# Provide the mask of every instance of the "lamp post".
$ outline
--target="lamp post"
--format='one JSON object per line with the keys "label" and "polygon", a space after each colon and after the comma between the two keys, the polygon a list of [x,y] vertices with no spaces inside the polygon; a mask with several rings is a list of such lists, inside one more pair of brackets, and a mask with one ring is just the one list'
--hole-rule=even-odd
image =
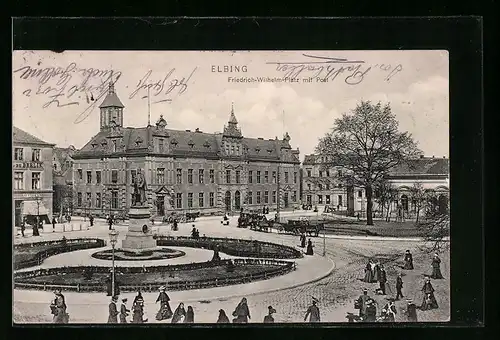
{"label": "lamp post", "polygon": [[110,243],[112,247],[112,288],[112,296],[116,295],[115,294],[115,245],[116,245],[119,233],[113,228],[110,232],[109,235],[110,239]]}

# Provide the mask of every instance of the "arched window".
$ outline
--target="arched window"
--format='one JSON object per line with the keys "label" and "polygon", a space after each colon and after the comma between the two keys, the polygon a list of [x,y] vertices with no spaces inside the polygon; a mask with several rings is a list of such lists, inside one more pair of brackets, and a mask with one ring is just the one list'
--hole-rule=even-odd
{"label": "arched window", "polygon": [[239,191],[237,191],[235,192],[234,203],[234,209],[236,210],[240,210],[241,205],[240,201],[241,203],[241,196]]}
{"label": "arched window", "polygon": [[408,199],[407,195],[402,195],[401,197],[401,201],[402,209],[407,212],[408,210]]}
{"label": "arched window", "polygon": [[230,191],[226,191],[225,196],[225,201],[226,211],[230,211],[231,209],[231,195]]}

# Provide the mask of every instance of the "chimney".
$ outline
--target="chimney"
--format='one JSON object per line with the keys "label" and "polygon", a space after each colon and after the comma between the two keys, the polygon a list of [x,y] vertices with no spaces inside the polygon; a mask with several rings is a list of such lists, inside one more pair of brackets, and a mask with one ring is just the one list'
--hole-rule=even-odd
{"label": "chimney", "polygon": [[203,132],[202,131],[201,132],[199,128],[197,128],[196,127],[195,132],[199,133]]}
{"label": "chimney", "polygon": [[432,158],[434,159],[435,157],[433,154]]}
{"label": "chimney", "polygon": [[192,131],[188,129],[184,130],[187,132],[191,132]]}
{"label": "chimney", "polygon": [[446,156],[443,156],[443,159],[446,159]]}
{"label": "chimney", "polygon": [[423,159],[424,157],[424,155],[420,155],[420,158]]}
{"label": "chimney", "polygon": [[264,139],[259,137],[258,140],[262,140]]}

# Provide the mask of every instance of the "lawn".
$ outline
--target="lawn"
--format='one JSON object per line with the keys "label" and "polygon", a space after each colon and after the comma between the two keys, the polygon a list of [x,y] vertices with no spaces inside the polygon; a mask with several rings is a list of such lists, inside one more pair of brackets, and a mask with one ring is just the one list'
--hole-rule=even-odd
{"label": "lawn", "polygon": [[376,236],[395,237],[419,237],[419,231],[414,221],[398,222],[388,222],[375,220],[373,226],[367,226],[365,221],[340,220],[329,222],[325,227],[326,234],[351,235]]}

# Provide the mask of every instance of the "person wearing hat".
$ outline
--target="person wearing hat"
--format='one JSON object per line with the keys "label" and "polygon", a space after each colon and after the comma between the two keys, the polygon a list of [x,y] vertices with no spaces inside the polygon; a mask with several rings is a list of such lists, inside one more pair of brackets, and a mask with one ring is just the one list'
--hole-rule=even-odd
{"label": "person wearing hat", "polygon": [[63,295],[62,296],[61,290],[58,289],[54,291],[55,298],[51,304],[51,312],[54,316],[53,317],[53,323],[68,323],[68,316],[66,312],[67,306],[66,308],[65,299]]}
{"label": "person wearing hat", "polygon": [[375,303],[373,299],[368,299],[366,305],[365,314],[363,320],[365,322],[376,322],[376,313],[377,311]]}
{"label": "person wearing hat", "polygon": [[276,313],[276,311],[272,306],[268,306],[268,315],[265,316],[263,322],[264,323],[274,323],[274,319],[272,315],[274,313]]}
{"label": "person wearing hat", "polygon": [[401,273],[398,273],[398,275],[396,279],[396,289],[397,293],[396,296],[396,300],[399,300],[399,297],[403,298],[404,297],[402,293],[403,283],[402,276],[401,278]]}
{"label": "person wearing hat", "polygon": [[234,320],[233,318],[233,323],[248,323],[248,320],[251,319],[250,313],[247,302],[247,300],[244,296],[240,302],[235,309],[232,314],[235,318]]}
{"label": "person wearing hat", "polygon": [[309,239],[307,244],[306,255],[311,255],[315,254],[313,252],[313,247],[311,239]]}
{"label": "person wearing hat", "polygon": [[368,292],[366,288],[365,290],[364,288],[363,293],[356,301],[355,305],[355,309],[359,309],[359,316],[363,318],[366,313],[366,309],[368,300],[371,300],[371,298],[368,294]]}
{"label": "person wearing hat", "polygon": [[162,285],[159,289],[160,292],[158,297],[156,301],[156,303],[160,302],[160,308],[156,316],[156,320],[160,321],[163,320],[168,319],[172,317],[173,313],[169,304],[170,299],[168,295],[166,293],[166,287]]}
{"label": "person wearing hat", "polygon": [[230,323],[230,321],[226,314],[226,312],[222,309],[219,310],[219,315],[216,323]]}
{"label": "person wearing hat", "polygon": [[386,272],[383,266],[384,265],[379,265],[378,268],[378,274],[379,288],[381,292],[382,295],[386,295],[386,289],[387,277]]}
{"label": "person wearing hat", "polygon": [[410,254],[410,250],[406,250],[405,256],[404,259],[405,263],[403,267],[403,269],[408,270],[412,270],[414,269],[413,262],[413,258],[411,252]]}
{"label": "person wearing hat", "polygon": [[420,309],[423,310],[437,309],[439,307],[435,297],[434,295],[434,291],[435,291],[433,287],[429,277],[426,277],[425,280],[423,287],[421,291],[423,292],[423,300]]}
{"label": "person wearing hat", "polygon": [[117,296],[113,296],[111,301],[109,305],[109,309],[108,322],[106,323],[111,323],[115,324],[119,322],[118,321],[117,317],[119,313],[117,310],[116,302],[118,301],[118,297]]}
{"label": "person wearing hat", "polygon": [[432,268],[432,272],[431,277],[433,279],[442,279],[445,277],[443,277],[440,269],[440,265],[441,261],[437,253],[435,253],[431,264]]}
{"label": "person wearing hat", "polygon": [[144,320],[144,300],[140,292],[139,292],[134,301],[132,309],[132,323],[144,323],[148,319]]}
{"label": "person wearing hat", "polygon": [[390,298],[387,300],[390,302],[383,307],[382,312],[383,320],[386,322],[395,322],[395,317],[397,313],[396,307],[394,303],[394,299]]}
{"label": "person wearing hat", "polygon": [[122,304],[121,304],[119,317],[120,321],[120,323],[127,323],[127,321],[126,319],[129,314],[130,310],[126,307],[127,298],[123,298],[122,300]]}
{"label": "person wearing hat", "polygon": [[309,315],[309,322],[320,322],[320,312],[318,307],[317,306],[318,298],[317,300],[314,296],[312,299],[312,305],[308,307],[304,319],[306,322]]}
{"label": "person wearing hat", "polygon": [[417,309],[412,299],[407,299],[407,307],[405,313],[407,317],[408,322],[416,322],[418,321],[417,314]]}

